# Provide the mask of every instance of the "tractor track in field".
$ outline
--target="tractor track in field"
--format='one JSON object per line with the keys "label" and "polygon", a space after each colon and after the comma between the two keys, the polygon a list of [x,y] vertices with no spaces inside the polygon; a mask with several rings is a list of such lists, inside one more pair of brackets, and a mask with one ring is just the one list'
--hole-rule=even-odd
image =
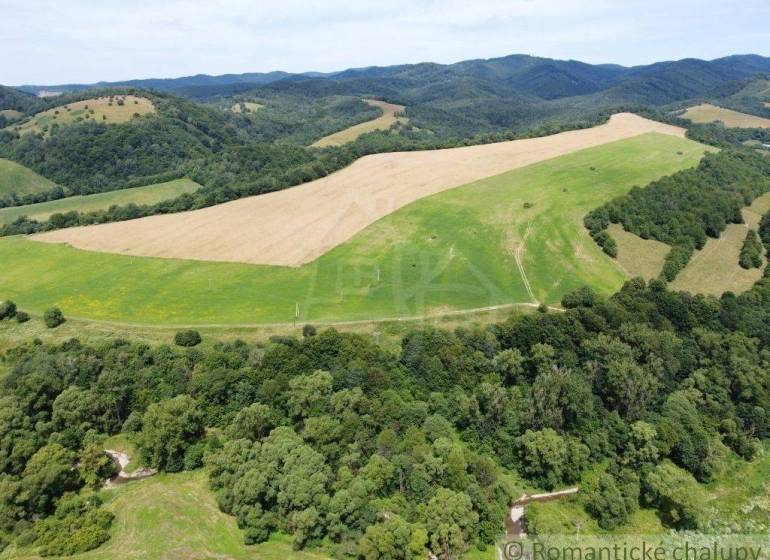
{"label": "tractor track in field", "polygon": [[514,251],[514,258],[521,277],[525,287],[532,301],[530,305],[538,306],[540,303],[535,296],[523,266],[523,257],[526,247],[526,242],[532,230],[532,222],[530,221],[527,225],[523,238]]}

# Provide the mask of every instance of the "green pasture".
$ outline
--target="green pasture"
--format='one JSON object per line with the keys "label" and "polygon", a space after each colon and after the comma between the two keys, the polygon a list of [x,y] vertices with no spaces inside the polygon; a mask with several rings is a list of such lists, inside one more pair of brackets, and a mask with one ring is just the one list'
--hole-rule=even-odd
{"label": "green pasture", "polygon": [[650,134],[574,153],[460,187],[416,202],[380,220],[350,240],[307,265],[297,268],[145,258],[81,251],[66,246],[40,243],[20,237],[0,239],[0,297],[14,299],[21,308],[37,314],[56,304],[70,317],[159,325],[195,325],[291,323],[298,308],[297,322],[363,320],[404,317],[525,302],[557,303],[563,294],[585,283],[606,294],[618,289],[627,277],[621,268],[597,248],[582,225],[583,216],[591,209],[637,185],[642,186],[659,177],[696,165],[706,148],[694,142],[670,136]]}
{"label": "green pasture", "polygon": [[149,205],[173,198],[182,194],[193,192],[201,186],[189,179],[179,179],[173,181],[145,186],[101,193],[84,196],[75,196],[42,203],[0,209],[0,225],[10,223],[23,215],[39,221],[45,220],[54,213],[65,213],[71,211],[85,212],[99,210],[105,210],[114,205],[125,205],[133,203],[139,205]]}
{"label": "green pasture", "polygon": [[0,197],[11,193],[15,193],[21,195],[47,191],[53,189],[55,184],[51,181],[22,165],[6,159],[0,159]]}

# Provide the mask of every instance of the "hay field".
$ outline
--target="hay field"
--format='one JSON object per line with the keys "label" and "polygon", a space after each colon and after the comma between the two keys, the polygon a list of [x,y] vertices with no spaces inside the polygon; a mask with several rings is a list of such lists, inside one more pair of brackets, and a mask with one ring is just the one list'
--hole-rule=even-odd
{"label": "hay field", "polygon": [[137,114],[142,115],[154,113],[156,110],[153,103],[148,98],[129,95],[117,95],[95,98],[71,103],[38,113],[25,122],[12,125],[8,127],[17,130],[20,134],[33,133],[49,134],[54,124],[62,126],[84,121],[101,122],[109,124],[118,124],[127,122]]}
{"label": "hay field", "polygon": [[42,203],[0,209],[0,225],[11,223],[22,215],[38,221],[44,220],[54,213],[65,213],[71,211],[87,212],[97,210],[107,210],[111,205],[144,204],[153,204],[170,199],[185,193],[190,193],[199,189],[200,185],[189,179],[180,179],[172,181],[140,187],[100,193],[84,196],[74,196]]}
{"label": "hay field", "polygon": [[255,112],[264,107],[264,105],[256,102],[251,102],[248,101],[244,102],[240,102],[236,103],[231,107],[231,111],[235,113],[250,113]]}
{"label": "hay field", "polygon": [[762,276],[766,261],[762,268],[743,269],[739,264],[740,251],[749,228],[756,230],[761,216],[770,209],[770,192],[757,198],[749,207],[742,209],[745,224],[729,224],[719,239],[709,239],[703,249],[695,252],[691,260],[670,285],[672,289],[719,296],[728,290],[737,294],[750,289]]}
{"label": "hay field", "polygon": [[[214,328],[291,326],[299,303],[298,325],[308,321],[335,322],[368,322],[476,311],[509,312],[514,306],[533,305],[535,300],[555,304],[565,293],[585,283],[606,294],[616,291],[629,276],[590,239],[581,221],[589,210],[638,186],[696,164],[707,147],[678,137],[653,133],[587,149],[474,182],[418,201],[373,223],[359,234],[303,267],[287,267],[135,257],[79,250],[61,244],[39,243],[20,236],[0,240],[0,279],[3,295],[35,315],[56,303],[68,317],[106,321],[99,324],[109,331],[111,321],[141,325],[194,325],[199,328]],[[35,317],[30,328],[40,323]]]}
{"label": "hay field", "polygon": [[20,195],[34,193],[49,191],[56,186],[53,182],[24,166],[10,160],[0,158],[0,197],[8,194],[15,193]]}
{"label": "hay field", "polygon": [[671,249],[668,245],[652,239],[646,240],[632,233],[625,231],[620,224],[611,224],[608,229],[610,234],[617,244],[618,248],[617,262],[630,277],[641,277],[647,280],[657,278],[661,272],[666,256]]}
{"label": "hay field", "polygon": [[396,117],[396,113],[404,113],[405,107],[401,105],[397,105],[378,100],[370,99],[366,99],[365,102],[371,106],[378,107],[382,110],[383,114],[378,118],[358,124],[333,134],[324,137],[312,144],[315,147],[324,147],[341,145],[355,140],[360,135],[377,130],[388,130],[390,126],[396,122],[405,122],[408,120],[403,117]]}
{"label": "hay field", "polygon": [[553,136],[442,150],[375,154],[361,158],[348,167],[324,178],[282,191],[246,198],[191,212],[149,217],[130,221],[49,232],[33,237],[38,241],[67,244],[82,249],[140,256],[294,266],[308,263],[338,246],[378,220],[421,198],[528,165],[585,149],[652,132],[683,138],[683,129],[651,121],[632,114],[615,114],[607,124],[588,129],[565,132]]}
{"label": "hay field", "polygon": [[681,117],[697,123],[711,123],[717,121],[723,122],[727,127],[744,128],[770,128],[770,119],[760,117],[723,108],[708,104],[703,104],[689,108]]}

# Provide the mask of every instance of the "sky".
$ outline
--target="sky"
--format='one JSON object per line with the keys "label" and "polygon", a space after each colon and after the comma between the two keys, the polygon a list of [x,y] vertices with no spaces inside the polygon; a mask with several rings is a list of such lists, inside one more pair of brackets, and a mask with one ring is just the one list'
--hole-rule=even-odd
{"label": "sky", "polygon": [[341,70],[346,68],[430,61],[444,63],[518,53],[596,63],[640,64],[690,57],[710,59],[731,54],[753,53],[770,56],[770,0],[356,0],[0,0],[0,83],[8,85],[82,83],[131,79],[283,70],[292,72]]}

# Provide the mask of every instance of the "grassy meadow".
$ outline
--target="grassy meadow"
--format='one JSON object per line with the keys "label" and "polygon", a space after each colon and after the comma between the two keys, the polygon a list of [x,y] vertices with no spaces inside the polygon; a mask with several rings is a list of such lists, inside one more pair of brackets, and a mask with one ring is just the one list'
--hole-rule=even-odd
{"label": "grassy meadow", "polygon": [[219,326],[292,323],[299,308],[298,322],[391,319],[521,303],[557,303],[563,294],[586,283],[606,295],[618,289],[629,276],[592,241],[582,225],[583,215],[603,202],[664,175],[696,165],[706,147],[688,140],[656,134],[649,134],[549,160],[422,199],[386,217],[308,265],[296,268],[134,257],[83,251],[17,237],[0,239],[0,275],[3,297],[15,300],[22,309],[38,314],[51,305],[59,305],[67,316],[138,324]]}
{"label": "grassy meadow", "polygon": [[709,104],[702,104],[687,109],[680,117],[688,119],[696,123],[711,123],[717,121],[723,122],[727,127],[746,128],[770,128],[770,119],[739,112]]}
{"label": "grassy meadow", "polygon": [[[247,547],[243,542],[243,535],[236,525],[235,519],[220,511],[213,495],[207,488],[206,475],[201,471],[176,474],[163,474],[152,478],[123,485],[113,490],[104,491],[102,495],[108,502],[107,506],[116,516],[109,541],[95,550],[67,557],[79,560],[92,560],[201,559],[226,558],[230,560],[283,560],[289,558],[299,560],[318,560],[329,558],[319,553],[292,551],[291,537],[278,535],[259,545]],[[9,549],[0,554],[2,560],[30,560],[40,558],[26,551]]]}
{"label": "grassy meadow", "polygon": [[44,220],[54,213],[65,213],[71,211],[85,212],[97,210],[105,210],[114,205],[126,205],[132,203],[139,205],[156,203],[173,198],[182,194],[194,192],[201,186],[189,179],[179,179],[173,181],[151,185],[84,196],[75,196],[42,203],[0,209],[0,225],[11,223],[19,217],[24,216],[40,221]]}
{"label": "grassy meadow", "polygon": [[609,233],[616,242],[618,247],[617,262],[629,276],[641,277],[647,280],[657,278],[662,270],[665,258],[670,250],[670,246],[658,241],[650,239],[646,240],[632,233],[625,231],[620,224],[611,224],[608,229]]}
{"label": "grassy meadow", "polygon": [[99,97],[71,103],[53,108],[39,113],[27,120],[8,127],[17,130],[20,134],[33,133],[39,133],[48,134],[53,125],[65,126],[74,123],[88,120],[110,124],[120,124],[128,121],[136,114],[142,115],[156,112],[154,105],[148,98],[129,95],[117,95],[112,97]]}
{"label": "grassy meadow", "polygon": [[4,159],[0,159],[0,196],[12,193],[21,195],[47,191],[52,189],[55,185],[53,182],[24,166],[10,160]]}

